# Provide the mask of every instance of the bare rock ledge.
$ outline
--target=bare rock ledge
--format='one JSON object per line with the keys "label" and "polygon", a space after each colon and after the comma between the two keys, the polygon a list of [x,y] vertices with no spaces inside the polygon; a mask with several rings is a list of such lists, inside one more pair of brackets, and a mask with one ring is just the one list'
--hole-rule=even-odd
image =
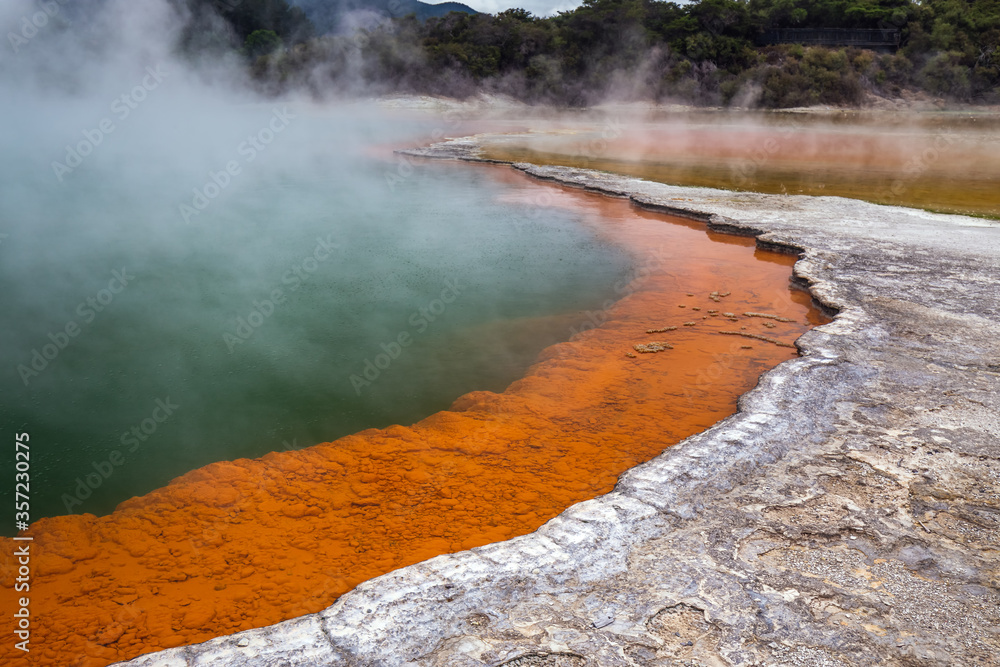
{"label": "bare rock ledge", "polygon": [[[756,665],[860,666],[1000,665],[1000,223],[827,197],[778,196],[666,185],[599,172],[515,164],[531,176],[626,198],[643,207],[704,220],[712,229],[756,236],[760,244],[802,251],[793,273],[824,306],[839,312],[834,322],[810,331],[796,342],[803,355],[770,371],[740,401],[739,413],[623,475],[613,493],[571,507],[531,535],[430,560],[366,582],[320,613],[200,644],[143,656],[124,664],[136,667],[166,666],[467,665],[549,666]],[[477,160],[477,137],[407,152],[413,156]]]}

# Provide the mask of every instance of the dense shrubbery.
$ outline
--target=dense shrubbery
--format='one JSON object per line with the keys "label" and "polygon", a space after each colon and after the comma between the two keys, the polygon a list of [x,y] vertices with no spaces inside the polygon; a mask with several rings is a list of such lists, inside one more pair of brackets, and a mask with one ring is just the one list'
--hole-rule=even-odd
{"label": "dense shrubbery", "polygon": [[[908,88],[959,101],[1000,102],[1000,3],[995,0],[804,0],[704,0],[686,5],[650,0],[586,0],[580,8],[542,20],[519,8],[495,15],[454,13],[422,23],[409,16],[354,35],[295,40],[292,29],[256,25],[254,29],[271,29],[291,47],[257,59],[253,69],[259,81],[277,90],[302,84],[320,95],[332,90],[394,91],[464,96],[480,91],[503,93],[531,102],[582,105],[608,98],[687,101],[700,104],[781,107],[818,104],[859,105],[868,92],[893,97]],[[903,42],[898,54],[881,54],[850,48],[837,49],[791,45],[758,47],[757,37],[770,28],[888,28],[901,30]],[[253,0],[262,7],[273,7],[285,0]]]}
{"label": "dense shrubbery", "polygon": [[[170,0],[192,16],[181,38],[181,49],[190,54],[236,49],[254,57],[269,52],[268,46],[277,46],[271,35],[284,44],[301,42],[313,36],[313,27],[300,8],[290,6],[286,0]],[[256,37],[248,45],[246,40],[256,33]]]}

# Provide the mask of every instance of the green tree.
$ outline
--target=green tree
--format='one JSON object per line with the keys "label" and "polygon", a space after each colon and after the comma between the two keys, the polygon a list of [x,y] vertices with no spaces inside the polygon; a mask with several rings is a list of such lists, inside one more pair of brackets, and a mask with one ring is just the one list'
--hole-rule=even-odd
{"label": "green tree", "polygon": [[[332,85],[365,85],[378,90],[465,96],[485,90],[510,94],[529,102],[585,105],[612,95],[634,99],[681,99],[700,104],[758,103],[771,108],[815,104],[860,104],[868,94],[899,95],[906,89],[923,89],[935,95],[964,100],[1000,101],[1000,0],[697,0],[684,4],[659,0],[585,0],[580,7],[546,19],[520,8],[510,9],[495,15],[454,13],[424,21],[409,15],[363,33],[365,46],[350,52],[329,47],[329,39],[309,41],[315,46],[273,54],[259,76],[285,79],[316,81],[308,72],[326,71]],[[900,29],[904,46],[895,54],[880,54],[847,48],[804,47],[797,45],[757,46],[758,35],[771,28]],[[241,0],[246,14],[234,15],[235,24],[273,32],[292,45],[285,32],[294,21],[284,0]],[[259,49],[274,49],[272,41],[264,41]]]}
{"label": "green tree", "polygon": [[282,47],[283,43],[280,37],[273,30],[256,30],[246,37],[243,49],[244,54],[253,59],[272,53],[278,50]]}

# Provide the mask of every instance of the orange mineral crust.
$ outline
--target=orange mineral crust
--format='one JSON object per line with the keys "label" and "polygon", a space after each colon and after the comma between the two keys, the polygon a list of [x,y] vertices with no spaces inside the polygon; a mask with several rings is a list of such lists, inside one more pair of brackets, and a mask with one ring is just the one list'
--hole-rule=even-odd
{"label": "orange mineral crust", "polygon": [[[149,652],[276,622],[323,609],[360,582],[421,560],[529,533],[573,503],[610,491],[620,473],[734,412],[737,396],[753,387],[762,372],[797,354],[788,344],[821,319],[806,294],[788,288],[793,257],[755,249],[753,240],[705,232],[701,225],[636,210],[624,201],[538,183],[504,168],[480,167],[515,183],[529,214],[543,215],[554,206],[578,209],[596,232],[632,252],[636,270],[615,288],[621,298],[600,310],[577,315],[566,332],[567,342],[547,348],[526,375],[501,394],[476,392],[460,397],[451,408],[413,425],[370,430],[307,449],[213,464],[186,474],[162,489],[123,503],[109,516],[77,515],[38,520],[23,534],[31,535],[31,652],[17,651],[10,633],[0,649],[2,664],[101,666]],[[16,542],[2,539],[2,617],[10,621],[15,610]],[[781,318],[746,316],[756,312]]]}

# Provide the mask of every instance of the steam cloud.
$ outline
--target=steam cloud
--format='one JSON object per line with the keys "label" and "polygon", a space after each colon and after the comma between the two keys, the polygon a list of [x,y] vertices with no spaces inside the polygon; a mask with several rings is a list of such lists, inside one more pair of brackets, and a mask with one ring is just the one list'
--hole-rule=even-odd
{"label": "steam cloud", "polygon": [[[543,324],[552,312],[573,312],[603,301],[626,263],[576,225],[567,211],[519,218],[527,206],[498,203],[499,186],[485,174],[457,167],[409,168],[400,181],[393,165],[369,156],[373,145],[389,146],[455,128],[437,119],[404,117],[359,101],[315,103],[298,97],[263,98],[248,85],[243,61],[178,57],[176,42],[190,19],[165,0],[66,3],[34,22],[40,4],[18,0],[0,8],[0,28],[21,35],[24,19],[36,28],[0,54],[0,107],[5,124],[0,137],[0,306],[7,319],[0,331],[0,429],[31,431],[33,442],[45,442],[32,469],[40,491],[33,499],[33,518],[69,512],[105,513],[130,495],[144,493],[203,463],[325,441],[365,427],[419,419],[473,388],[502,389],[533,358],[532,346],[565,336],[566,322]],[[373,385],[360,392],[350,380],[402,333],[419,330],[408,318],[436,299],[448,280],[462,282],[462,296],[424,329]],[[488,323],[499,320],[546,329],[527,346],[489,337]],[[161,422],[155,419],[158,404],[180,406]]]}

